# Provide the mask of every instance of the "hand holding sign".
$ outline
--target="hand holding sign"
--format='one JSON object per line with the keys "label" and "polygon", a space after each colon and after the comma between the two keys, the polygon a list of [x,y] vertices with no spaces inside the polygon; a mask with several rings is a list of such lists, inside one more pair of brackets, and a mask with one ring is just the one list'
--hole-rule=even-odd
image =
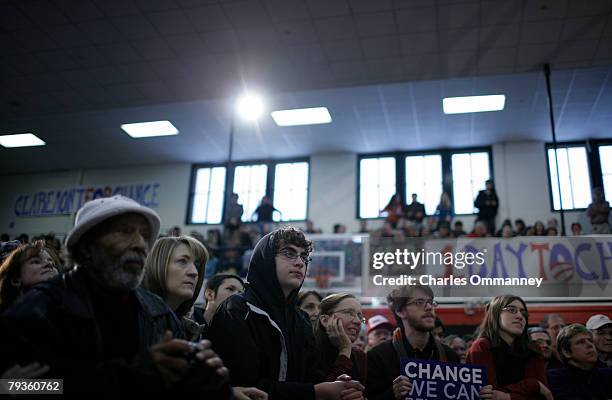
{"label": "hand holding sign", "polygon": [[408,377],[401,375],[396,378],[393,382],[393,391],[395,398],[399,400],[405,398],[410,392],[412,388],[412,384]]}

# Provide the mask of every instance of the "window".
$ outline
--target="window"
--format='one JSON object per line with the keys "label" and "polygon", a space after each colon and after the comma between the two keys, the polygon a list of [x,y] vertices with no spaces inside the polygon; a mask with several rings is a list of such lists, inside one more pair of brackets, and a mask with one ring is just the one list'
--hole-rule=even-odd
{"label": "window", "polygon": [[435,155],[411,156],[405,157],[406,185],[406,202],[410,204],[412,192],[417,194],[417,200],[424,204],[427,215],[433,215],[439,202],[442,192],[442,156],[437,154]]}
{"label": "window", "polygon": [[612,202],[612,145],[608,145],[604,146],[599,146],[599,153],[601,165],[602,178],[604,190],[604,193],[606,200]]}
{"label": "window", "polygon": [[453,154],[451,159],[452,167],[453,191],[453,203],[456,214],[472,214],[476,212],[473,203],[479,191],[485,189],[485,181],[491,177],[488,152],[476,152],[472,153],[461,153]]}
{"label": "window", "polygon": [[309,166],[307,162],[297,162],[293,163],[282,163],[276,164],[275,170],[273,204],[280,212],[280,214],[275,212],[273,216],[275,221],[284,221],[305,220],[307,214],[308,184]]}
{"label": "window", "polygon": [[381,211],[396,192],[396,161],[394,157],[383,157],[379,158],[365,158],[360,160],[360,164],[359,171],[360,175],[359,182],[359,218],[374,218],[379,217]]}
{"label": "window", "polygon": [[243,210],[242,221],[251,221],[253,213],[261,201],[262,197],[266,195],[268,165],[264,164],[258,164],[256,165],[251,165],[237,166],[234,170],[233,192],[239,196],[238,202],[243,205]]}
{"label": "window", "polygon": [[239,197],[238,201],[243,207],[242,221],[247,222],[252,221],[254,212],[265,195],[273,199],[273,206],[280,211],[273,214],[274,221],[299,221],[307,219],[307,210],[309,183],[309,163],[307,159],[300,159],[288,161],[263,161],[250,163],[240,162],[230,170],[230,186],[233,190],[226,192],[226,166],[194,166],[192,174],[192,182],[187,219],[187,224],[221,224],[228,193],[236,193]]}
{"label": "window", "polygon": [[221,223],[224,198],[226,171],[226,167],[208,167],[206,168],[198,168],[196,171],[190,222],[193,223],[200,223],[217,224]]}
{"label": "window", "polygon": [[[591,189],[587,157],[586,148],[583,146],[557,148],[557,156],[559,167],[557,168],[554,149],[548,149],[548,159],[549,171],[554,210],[560,210],[559,181],[561,187],[561,197],[564,210],[580,209],[588,207],[591,201]],[[559,172],[559,180],[556,176]]]}

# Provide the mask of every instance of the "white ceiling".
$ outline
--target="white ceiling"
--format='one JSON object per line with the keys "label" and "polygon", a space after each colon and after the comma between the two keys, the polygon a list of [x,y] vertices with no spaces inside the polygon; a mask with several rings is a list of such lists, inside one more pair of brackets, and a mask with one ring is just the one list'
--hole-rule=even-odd
{"label": "white ceiling", "polygon": [[[612,137],[612,0],[498,0],[494,1],[404,0],[276,0],[222,1],[208,0],[14,0],[0,3],[0,133],[34,132],[49,144],[42,148],[0,149],[0,174],[70,168],[172,162],[223,161],[227,156],[231,99],[245,86],[265,91],[270,110],[295,107],[328,106],[334,120],[330,125],[278,128],[267,115],[257,128],[237,122],[235,159],[292,157],[336,151],[370,152],[484,145],[507,140],[550,140],[542,63],[551,62],[557,127],[560,140]],[[507,103],[504,112],[446,116],[441,111],[442,96],[506,93]],[[132,140],[118,128],[121,123],[169,118],[181,132],[177,137]]]}

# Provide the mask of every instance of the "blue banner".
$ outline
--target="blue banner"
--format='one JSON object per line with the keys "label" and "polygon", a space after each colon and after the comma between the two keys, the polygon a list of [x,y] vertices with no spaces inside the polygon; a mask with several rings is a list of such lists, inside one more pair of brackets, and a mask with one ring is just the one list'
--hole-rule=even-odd
{"label": "blue banner", "polygon": [[108,186],[90,186],[51,190],[19,195],[15,201],[14,206],[14,212],[16,217],[33,217],[46,216],[69,215],[75,213],[82,205],[91,200],[103,197],[108,197],[119,194],[133,199],[143,205],[155,209],[158,205],[158,192],[160,184],[156,182],[153,183],[131,184]]}
{"label": "blue banner", "polygon": [[480,400],[479,392],[482,387],[486,385],[487,380],[485,368],[465,364],[406,358],[401,358],[401,375],[407,376],[412,383],[412,389],[405,400],[436,400],[441,399],[464,400]]}

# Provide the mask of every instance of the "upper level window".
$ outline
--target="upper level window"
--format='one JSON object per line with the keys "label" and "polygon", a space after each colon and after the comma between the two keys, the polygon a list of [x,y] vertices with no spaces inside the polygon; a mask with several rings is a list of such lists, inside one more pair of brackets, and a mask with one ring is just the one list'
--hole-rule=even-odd
{"label": "upper level window", "polygon": [[602,179],[604,188],[604,194],[607,201],[612,202],[612,145],[607,145],[605,146],[600,146],[599,149],[600,162],[601,162]]}
{"label": "upper level window", "polygon": [[221,223],[224,202],[224,198],[226,174],[226,167],[207,167],[205,168],[198,168],[195,172],[195,179],[192,197],[192,204],[189,223],[198,223],[217,224]]}
{"label": "upper level window", "polygon": [[409,205],[413,193],[417,194],[417,200],[425,205],[425,210],[428,215],[433,215],[440,200],[442,192],[442,156],[436,153],[435,155],[409,156],[405,158],[406,184],[406,201]]}
{"label": "upper level window", "polygon": [[379,158],[364,158],[360,160],[359,175],[359,218],[377,218],[382,210],[396,192],[396,166],[394,157],[381,157]]}
{"label": "upper level window", "polygon": [[485,189],[485,181],[491,178],[489,159],[489,152],[474,152],[472,153],[459,153],[453,154],[451,159],[452,167],[453,191],[453,200],[454,209],[456,214],[471,214],[476,212],[474,205],[474,201],[479,191]]}
{"label": "upper level window", "polygon": [[267,174],[268,168],[266,164],[258,164],[256,165],[247,165],[237,166],[234,171],[233,192],[240,196],[238,201],[243,207],[242,221],[251,221],[253,213],[266,193],[267,181]]}
{"label": "upper level window", "polygon": [[[580,209],[587,208],[591,201],[591,187],[586,149],[584,146],[575,146],[571,147],[557,148],[557,162],[555,159],[555,152],[552,148],[547,151],[551,187],[554,210],[561,210],[561,202],[564,210]],[[559,194],[559,182],[561,187],[561,197]]]}
{"label": "upper level window", "polygon": [[274,190],[273,201],[274,207],[279,210],[279,213],[274,213],[272,218],[276,221],[284,221],[305,220],[307,215],[308,188],[309,166],[308,162],[296,162],[294,163],[280,163],[275,166]]}

